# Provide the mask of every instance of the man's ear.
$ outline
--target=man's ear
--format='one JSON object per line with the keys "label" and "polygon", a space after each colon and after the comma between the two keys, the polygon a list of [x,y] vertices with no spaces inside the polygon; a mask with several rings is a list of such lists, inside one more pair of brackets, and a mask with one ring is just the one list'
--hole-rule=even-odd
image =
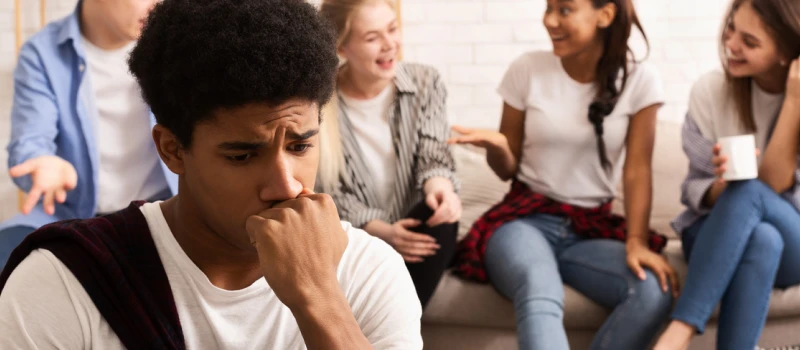
{"label": "man's ear", "polygon": [[168,129],[157,123],[152,130],[152,136],[161,159],[172,172],[182,176],[185,170],[184,159],[184,149],[183,147],[175,135]]}

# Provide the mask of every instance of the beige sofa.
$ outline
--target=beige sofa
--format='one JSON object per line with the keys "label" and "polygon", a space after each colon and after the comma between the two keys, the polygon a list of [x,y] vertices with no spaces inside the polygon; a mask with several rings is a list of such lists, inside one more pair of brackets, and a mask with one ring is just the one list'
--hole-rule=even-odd
{"label": "beige sofa", "polygon": [[[516,349],[515,325],[512,305],[489,286],[465,282],[448,274],[443,279],[423,316],[422,333],[427,349]],[[650,225],[660,232],[672,235],[665,254],[683,277],[687,271],[679,241],[668,224],[682,209],[680,202],[680,184],[687,169],[687,161],[681,149],[679,124],[659,121],[654,159],[654,203]],[[490,170],[482,153],[473,148],[459,146],[455,151],[459,175],[463,182],[462,195],[464,214],[460,230],[461,238],[473,221],[493,204],[499,201],[508,188],[508,184],[500,181]],[[800,342],[800,286],[785,290],[773,291],[768,322],[761,338],[760,346],[777,346]],[[564,321],[572,349],[587,349],[595,332],[601,325],[608,312],[567,286]],[[693,341],[691,349],[714,349],[716,328],[713,318],[706,333]],[[621,208],[618,197],[616,208]]]}

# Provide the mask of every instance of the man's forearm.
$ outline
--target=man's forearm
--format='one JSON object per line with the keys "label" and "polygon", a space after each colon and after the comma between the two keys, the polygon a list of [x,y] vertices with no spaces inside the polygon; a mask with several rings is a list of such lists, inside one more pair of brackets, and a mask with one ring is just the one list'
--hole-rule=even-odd
{"label": "man's forearm", "polygon": [[371,345],[362,332],[338,283],[336,283],[309,300],[305,305],[293,308],[292,311],[296,320],[307,347],[312,350],[321,349],[372,349]]}

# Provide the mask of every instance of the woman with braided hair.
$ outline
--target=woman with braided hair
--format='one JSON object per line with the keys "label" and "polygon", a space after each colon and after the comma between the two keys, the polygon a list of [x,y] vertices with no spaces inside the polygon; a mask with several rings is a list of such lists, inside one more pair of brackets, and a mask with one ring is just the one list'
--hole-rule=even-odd
{"label": "woman with braided hair", "polygon": [[[504,199],[476,222],[458,249],[456,273],[468,279],[489,282],[514,304],[520,349],[569,349],[563,323],[563,282],[601,305],[613,311],[595,337],[591,349],[646,349],[668,315],[672,299],[677,290],[675,273],[660,253],[666,242],[665,238],[649,230],[652,189],[651,161],[654,144],[657,111],[663,103],[663,93],[659,77],[652,67],[634,59],[627,41],[634,26],[645,36],[631,0],[548,0],[543,20],[553,43],[553,52],[527,52],[512,63],[498,90],[504,101],[500,132],[453,127],[460,134],[449,143],[470,144],[485,148],[490,166],[501,179],[513,179],[511,190]],[[611,214],[610,209],[620,177],[624,183],[627,220]]]}

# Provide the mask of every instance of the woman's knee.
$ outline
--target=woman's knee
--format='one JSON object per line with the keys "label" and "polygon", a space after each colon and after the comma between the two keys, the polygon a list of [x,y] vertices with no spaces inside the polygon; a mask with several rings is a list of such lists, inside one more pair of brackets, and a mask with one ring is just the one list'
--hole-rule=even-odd
{"label": "woman's knee", "polygon": [[543,235],[537,228],[519,219],[506,224],[496,231],[487,244],[485,262],[488,275],[493,284],[506,296],[513,299],[526,298],[532,296],[555,297],[563,294],[563,289],[556,259],[552,249]]}
{"label": "woman's knee", "polygon": [[629,291],[629,298],[634,298],[639,306],[639,310],[643,313],[653,315],[653,317],[665,317],[669,312],[673,302],[671,285],[665,293],[660,280],[651,270],[646,270],[646,276],[645,280],[640,280],[636,281]]}
{"label": "woman's knee", "polygon": [[559,305],[563,303],[564,291],[562,280],[556,264],[548,259],[541,257],[537,259],[530,259],[527,264],[521,259],[510,259],[501,264],[494,262],[489,270],[489,278],[498,290],[507,297],[516,302],[538,300],[545,302],[554,302]]}
{"label": "woman's knee", "polygon": [[750,262],[774,265],[779,260],[784,248],[784,241],[779,231],[772,225],[763,221],[755,227],[749,240],[747,246],[745,253],[745,257]]}
{"label": "woman's knee", "polygon": [[563,285],[556,267],[540,262],[522,268],[510,266],[504,271],[489,271],[489,278],[492,284],[498,292],[513,302],[515,309],[519,315],[548,314],[559,316],[563,314],[564,290]]}
{"label": "woman's knee", "polygon": [[523,310],[527,313],[544,313],[559,316],[563,315],[564,295],[564,290],[560,280],[556,281],[528,280],[519,287],[514,294],[513,301],[516,310]]}
{"label": "woman's knee", "polygon": [[496,230],[487,243],[486,250],[486,259],[510,262],[515,261],[527,265],[534,261],[531,260],[541,258],[547,255],[552,255],[552,250],[543,234],[538,228],[523,220],[514,220],[503,225]]}

